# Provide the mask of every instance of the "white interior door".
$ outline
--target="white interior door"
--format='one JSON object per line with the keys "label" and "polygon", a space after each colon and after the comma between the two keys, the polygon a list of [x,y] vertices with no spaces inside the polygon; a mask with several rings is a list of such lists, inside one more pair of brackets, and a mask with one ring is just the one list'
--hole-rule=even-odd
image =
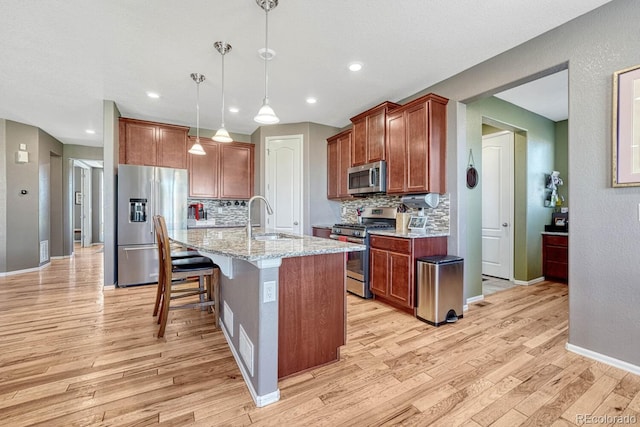
{"label": "white interior door", "polygon": [[266,197],[274,210],[274,214],[266,216],[266,227],[282,232],[288,232],[302,234],[303,227],[302,218],[302,180],[302,147],[303,143],[302,135],[283,137],[266,137]]}
{"label": "white interior door", "polygon": [[482,274],[511,280],[513,276],[513,158],[514,133],[508,131],[484,136],[482,147],[482,170],[481,175],[482,197]]}
{"label": "white interior door", "polygon": [[92,187],[91,170],[83,168],[81,170],[81,236],[82,247],[90,247],[92,244],[92,210],[91,206],[92,202],[92,196],[91,191]]}

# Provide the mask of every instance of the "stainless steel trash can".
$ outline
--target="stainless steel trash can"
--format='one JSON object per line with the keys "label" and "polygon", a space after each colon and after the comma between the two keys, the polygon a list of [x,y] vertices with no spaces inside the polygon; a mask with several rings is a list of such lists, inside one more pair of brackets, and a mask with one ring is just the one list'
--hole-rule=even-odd
{"label": "stainless steel trash can", "polygon": [[417,303],[416,316],[420,319],[435,326],[439,326],[444,323],[452,323],[463,317],[463,258],[448,255],[417,258],[416,299]]}

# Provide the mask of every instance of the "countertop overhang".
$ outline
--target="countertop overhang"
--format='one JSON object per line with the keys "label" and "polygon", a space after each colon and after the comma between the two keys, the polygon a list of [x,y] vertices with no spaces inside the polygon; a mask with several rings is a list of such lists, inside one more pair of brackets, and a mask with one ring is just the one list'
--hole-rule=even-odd
{"label": "countertop overhang", "polygon": [[[222,229],[204,228],[169,230],[168,233],[171,240],[202,252],[253,262],[275,259],[312,255],[361,251],[367,249],[364,245],[304,235],[298,235],[286,233],[277,233],[284,234],[286,238],[271,240],[263,240],[247,239],[245,228],[228,228]],[[262,233],[272,233],[276,230],[257,228],[253,230],[255,236]]]}

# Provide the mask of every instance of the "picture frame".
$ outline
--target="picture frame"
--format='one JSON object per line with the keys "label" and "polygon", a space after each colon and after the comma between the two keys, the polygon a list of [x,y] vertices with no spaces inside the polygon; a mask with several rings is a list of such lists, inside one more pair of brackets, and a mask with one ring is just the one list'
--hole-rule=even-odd
{"label": "picture frame", "polygon": [[81,205],[82,201],[82,193],[78,191],[76,191],[74,195],[75,195],[75,205]]}
{"label": "picture frame", "polygon": [[612,142],[612,187],[640,186],[640,118],[640,69],[640,65],[636,65],[613,73],[613,111],[612,124],[613,129]]}
{"label": "picture frame", "polygon": [[422,231],[426,230],[427,221],[427,217],[423,216],[411,216],[409,220],[408,229],[412,231]]}

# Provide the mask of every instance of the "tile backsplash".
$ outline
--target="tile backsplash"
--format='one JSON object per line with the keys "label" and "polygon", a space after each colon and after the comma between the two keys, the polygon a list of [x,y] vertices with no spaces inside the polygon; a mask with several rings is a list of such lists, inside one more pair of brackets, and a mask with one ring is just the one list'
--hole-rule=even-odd
{"label": "tile backsplash", "polygon": [[[364,198],[360,198],[342,201],[341,205],[342,209],[341,222],[348,223],[352,223],[357,222],[357,208],[366,207],[390,207],[397,208],[402,204],[401,196],[373,195]],[[440,194],[440,200],[437,208],[425,208],[424,213],[427,218],[427,229],[434,232],[450,232],[450,198],[448,193]],[[419,210],[410,208],[406,212],[417,215]]]}
{"label": "tile backsplash", "polygon": [[247,202],[242,200],[224,200],[196,199],[188,198],[188,204],[199,203],[203,203],[203,208],[207,213],[207,220],[215,220],[215,226],[242,226],[246,225],[248,214]]}

